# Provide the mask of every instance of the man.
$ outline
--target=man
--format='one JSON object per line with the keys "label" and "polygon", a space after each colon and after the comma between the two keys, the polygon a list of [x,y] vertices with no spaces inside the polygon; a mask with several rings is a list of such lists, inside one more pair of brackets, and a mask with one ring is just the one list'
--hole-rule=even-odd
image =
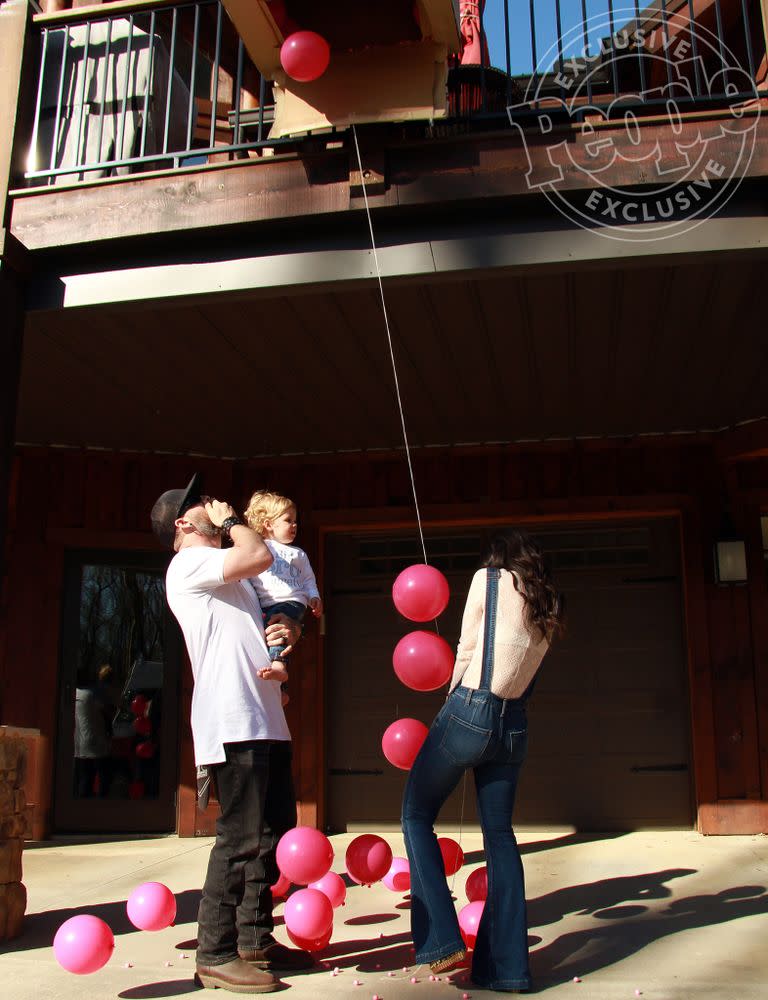
{"label": "man", "polygon": [[[203,496],[197,474],[185,488],[165,491],[152,508],[152,529],[175,554],[166,573],[167,600],[183,631],[195,679],[191,715],[196,764],[209,766],[221,808],[198,915],[197,985],[243,993],[270,992],[280,987],[271,971],[295,971],[313,965],[308,952],[290,949],[274,941],[271,886],[279,877],[274,853],[281,834],[296,825],[296,808],[291,773],[291,742],[282,706],[279,681],[258,678],[257,670],[270,664],[260,606],[249,580],[269,567],[273,558],[260,536],[241,521],[230,504]],[[300,630],[287,620],[268,624],[269,642],[295,642]],[[222,549],[222,539],[231,541],[231,548]]]}

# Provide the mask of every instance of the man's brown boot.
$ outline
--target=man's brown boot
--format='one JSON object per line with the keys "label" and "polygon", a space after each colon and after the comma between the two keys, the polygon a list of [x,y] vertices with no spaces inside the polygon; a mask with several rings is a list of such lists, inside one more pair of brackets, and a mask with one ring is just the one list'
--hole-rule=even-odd
{"label": "man's brown boot", "polygon": [[196,968],[195,982],[204,987],[214,989],[218,988],[237,993],[258,993],[271,992],[279,989],[283,986],[269,973],[238,958],[219,965],[209,966],[198,964]]}
{"label": "man's brown boot", "polygon": [[291,949],[276,941],[272,941],[261,949],[245,950],[239,950],[240,958],[260,969],[290,972],[304,970],[312,967],[315,963],[310,953],[300,949]]}

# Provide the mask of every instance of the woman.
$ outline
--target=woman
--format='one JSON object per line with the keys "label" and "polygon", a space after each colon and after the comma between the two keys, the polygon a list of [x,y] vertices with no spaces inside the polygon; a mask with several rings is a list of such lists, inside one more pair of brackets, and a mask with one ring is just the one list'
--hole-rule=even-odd
{"label": "woman", "polygon": [[551,583],[540,549],[525,532],[512,530],[494,539],[485,567],[475,574],[468,594],[449,696],[438,714],[410,772],[404,797],[402,822],[411,875],[411,922],[417,961],[428,963],[434,974],[457,965],[466,954],[433,825],[440,809],[468,767],[473,768],[488,871],[488,895],[478,930],[472,965],[472,980],[476,985],[499,991],[522,992],[530,988],[523,866],[511,823],[516,788],[527,745],[526,704],[542,660],[563,621],[563,602]]}

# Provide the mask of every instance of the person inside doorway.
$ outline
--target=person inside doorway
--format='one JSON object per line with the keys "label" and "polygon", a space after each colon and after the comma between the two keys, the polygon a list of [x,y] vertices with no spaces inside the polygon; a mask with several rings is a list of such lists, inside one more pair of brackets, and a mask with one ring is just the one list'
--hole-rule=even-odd
{"label": "person inside doorway", "polygon": [[466,602],[449,696],[437,715],[409,773],[403,800],[402,823],[411,876],[411,926],[417,961],[429,963],[433,973],[443,972],[462,962],[466,953],[433,826],[439,811],[468,768],[473,770],[488,873],[488,895],[478,929],[472,964],[472,980],[478,986],[497,991],[520,992],[530,989],[524,880],[520,854],[512,826],[512,814],[519,775],[527,752],[526,705],[544,656],[563,623],[563,599],[554,588],[538,545],[524,531],[512,530],[494,539],[485,566],[474,575]]}
{"label": "person inside doorway", "polygon": [[265,632],[260,605],[248,578],[265,571],[273,559],[261,536],[243,523],[229,503],[203,496],[197,474],[185,488],[165,491],[155,503],[151,515],[153,530],[164,544],[175,551],[166,575],[166,597],[185,637],[194,677],[191,718],[196,764],[208,766],[221,809],[199,909],[196,982],[204,987],[251,993],[272,991],[281,987],[272,972],[306,969],[314,963],[308,952],[288,948],[274,940],[271,887],[279,876],[274,854],[280,836],[296,824],[296,805],[291,772],[291,742],[277,682],[261,679],[257,671],[270,665],[267,642],[293,644],[301,631],[288,619],[269,624]]}
{"label": "person inside doorway", "polygon": [[87,670],[81,667],[77,676],[75,696],[75,722],[74,745],[75,773],[75,795],[79,798],[105,798],[109,795],[111,754],[111,720],[114,713],[113,708],[105,698],[98,682],[90,678]]}

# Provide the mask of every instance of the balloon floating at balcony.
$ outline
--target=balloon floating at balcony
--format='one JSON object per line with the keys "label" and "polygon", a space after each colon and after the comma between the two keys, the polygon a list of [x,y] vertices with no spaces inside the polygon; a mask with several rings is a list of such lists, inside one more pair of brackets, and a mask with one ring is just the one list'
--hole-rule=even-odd
{"label": "balloon floating at balcony", "polygon": [[296,31],[287,37],[280,48],[280,62],[287,75],[297,82],[308,83],[316,80],[324,74],[330,62],[330,48],[327,41],[315,31]]}

